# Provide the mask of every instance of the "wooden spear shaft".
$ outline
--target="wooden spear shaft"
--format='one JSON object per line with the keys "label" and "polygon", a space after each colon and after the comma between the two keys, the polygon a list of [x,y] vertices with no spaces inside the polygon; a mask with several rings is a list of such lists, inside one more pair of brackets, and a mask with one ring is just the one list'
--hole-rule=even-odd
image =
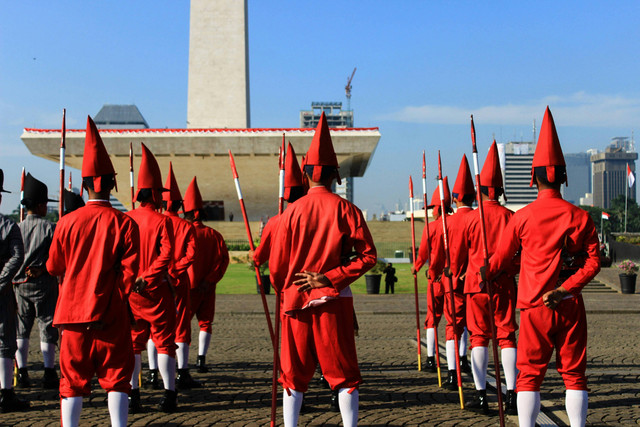
{"label": "wooden spear shaft", "polygon": [[133,153],[132,142],[130,142],[129,154],[130,172],[129,170],[130,186],[130,193],[132,208],[132,210],[135,209],[134,182],[134,174],[133,157]]}
{"label": "wooden spear shaft", "polygon": [[65,170],[65,160],[66,138],[66,109],[63,109],[63,113],[61,133],[60,156],[60,163],[59,186],[59,204],[58,208],[59,214],[59,218],[63,217],[64,211],[64,192]]}
{"label": "wooden spear shaft", "polygon": [[[482,200],[481,185],[479,171],[479,167],[475,128],[473,120],[473,115],[471,115],[471,133],[476,190],[476,194],[480,221],[483,255],[483,264],[486,270],[489,264],[487,236],[486,232],[484,210]],[[504,411],[502,400],[501,384],[500,363],[496,339],[496,330],[494,317],[495,313],[493,302],[493,290],[490,281],[485,281],[488,296],[489,312],[489,316],[492,342],[492,348],[496,378],[496,385],[499,410],[500,426],[505,427]]]}
{"label": "wooden spear shaft", "polygon": [[[455,296],[453,288],[453,281],[451,276],[447,274],[442,275],[448,279],[449,286],[448,288],[450,300],[450,310],[452,323],[454,334],[456,371],[460,405],[461,409],[464,409],[464,401],[459,354],[459,343],[457,325],[457,319],[455,309]],[[450,270],[451,264],[450,251],[448,237],[448,232],[446,222],[446,215],[444,195],[444,191],[441,162],[440,151],[438,151],[438,182],[440,198],[441,214],[443,233],[443,238],[445,257],[445,267]]]}
{"label": "wooden spear shaft", "polygon": [[414,270],[413,276],[414,280],[414,289],[415,301],[416,319],[417,345],[418,371],[421,371],[422,364],[421,361],[421,340],[420,329],[419,306],[418,285],[417,272],[415,267],[416,263],[416,245],[414,221],[414,217],[413,198],[414,198],[412,177],[410,175],[409,182],[410,203],[411,221],[412,254],[413,258]]}

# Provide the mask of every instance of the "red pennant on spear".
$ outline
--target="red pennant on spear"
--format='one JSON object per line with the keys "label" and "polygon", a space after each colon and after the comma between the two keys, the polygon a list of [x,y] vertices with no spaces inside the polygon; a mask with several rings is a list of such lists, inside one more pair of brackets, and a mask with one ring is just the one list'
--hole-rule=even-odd
{"label": "red pennant on spear", "polygon": [[[415,305],[416,311],[417,342],[418,370],[421,371],[422,364],[421,361],[421,349],[420,326],[419,306],[418,285],[417,272],[413,272],[414,284]],[[416,255],[416,245],[414,221],[414,215],[413,200],[414,198],[412,177],[410,175],[409,182],[410,203],[411,221],[412,254],[414,265],[414,271],[415,271]]]}
{"label": "red pennant on spear", "polygon": [[[422,174],[423,196],[425,215],[425,231],[427,238],[427,242],[430,251],[431,246],[429,230],[428,208],[426,180],[426,164],[425,153],[423,150]],[[434,328],[435,354],[438,382],[439,387],[442,387],[441,371],[438,340],[437,328]],[[435,299],[433,291],[433,287],[428,284],[427,294],[430,301],[430,306],[435,308]],[[435,318],[435,313],[433,317]],[[415,263],[415,256],[414,261]]]}
{"label": "red pennant on spear", "polygon": [[[471,114],[471,134],[473,157],[474,169],[476,185],[476,194],[479,214],[483,253],[483,264],[486,269],[489,263],[488,254],[488,245],[485,224],[484,207],[483,209],[479,167],[475,128],[473,118]],[[496,339],[496,330],[494,317],[493,294],[492,284],[488,280],[485,284],[487,290],[489,306],[492,348],[496,378],[496,385],[499,410],[500,426],[504,427],[505,423],[502,399],[500,365],[499,357]]]}
{"label": "red pennant on spear", "polygon": [[[450,298],[450,308],[451,318],[453,325],[454,334],[456,370],[458,389],[461,409],[464,409],[464,400],[461,373],[459,354],[459,343],[457,327],[457,322],[455,308],[455,298],[453,288],[453,283],[451,275],[445,272],[444,277],[448,279],[449,285],[448,289]],[[441,213],[443,232],[443,239],[445,255],[445,263],[446,269],[450,270],[451,263],[450,258],[450,252],[448,238],[448,232],[446,222],[446,218],[445,201],[442,172],[440,151],[438,151],[438,182],[440,197]]]}
{"label": "red pennant on spear", "polygon": [[132,142],[130,142],[129,156],[130,164],[130,169],[129,173],[130,181],[130,190],[131,198],[132,210],[135,209],[134,183],[134,174],[133,157],[133,153]]}
{"label": "red pennant on spear", "polygon": [[21,176],[20,197],[20,222],[24,221],[25,216],[25,212],[24,205],[22,205],[22,200],[24,200],[24,189],[25,173],[25,169],[23,166]]}
{"label": "red pennant on spear", "polygon": [[60,164],[59,187],[59,218],[63,217],[64,211],[64,190],[65,168],[65,160],[66,138],[66,109],[63,109],[63,113],[61,133],[60,156]]}

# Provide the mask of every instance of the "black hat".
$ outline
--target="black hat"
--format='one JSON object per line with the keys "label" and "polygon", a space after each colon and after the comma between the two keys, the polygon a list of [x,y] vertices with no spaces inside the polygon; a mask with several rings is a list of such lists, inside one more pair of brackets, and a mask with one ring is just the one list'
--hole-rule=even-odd
{"label": "black hat", "polygon": [[83,198],[79,195],[66,189],[64,191],[64,204],[65,214],[69,213],[81,207],[85,206]]}
{"label": "black hat", "polygon": [[48,199],[48,189],[46,185],[42,182],[36,179],[29,173],[25,176],[24,187],[24,193],[22,203],[24,205],[32,204],[34,205],[50,201],[54,202],[57,200]]}
{"label": "black hat", "polygon": [[3,186],[4,178],[4,174],[2,169],[0,169],[0,192],[11,193],[11,192],[4,189]]}

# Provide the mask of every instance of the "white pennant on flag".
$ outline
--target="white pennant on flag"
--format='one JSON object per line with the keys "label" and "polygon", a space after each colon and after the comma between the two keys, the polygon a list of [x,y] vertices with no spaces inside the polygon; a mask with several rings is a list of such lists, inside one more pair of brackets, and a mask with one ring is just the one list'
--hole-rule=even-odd
{"label": "white pennant on flag", "polygon": [[633,186],[635,182],[635,178],[633,173],[630,168],[628,164],[627,165],[627,176],[628,184],[629,188],[633,187]]}

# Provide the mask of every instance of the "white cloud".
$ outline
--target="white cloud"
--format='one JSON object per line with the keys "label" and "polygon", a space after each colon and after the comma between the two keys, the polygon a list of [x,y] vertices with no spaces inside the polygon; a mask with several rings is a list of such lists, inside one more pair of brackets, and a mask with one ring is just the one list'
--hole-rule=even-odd
{"label": "white cloud", "polygon": [[579,92],[566,96],[551,95],[538,100],[520,104],[507,103],[503,105],[465,106],[432,105],[414,106],[408,106],[398,111],[380,116],[378,119],[414,123],[447,124],[469,124],[470,113],[474,115],[474,121],[485,124],[514,125],[529,125],[535,119],[540,124],[546,105],[549,105],[557,125],[568,126],[606,127],[614,126],[625,127],[637,126],[640,119],[640,99],[630,98],[620,95],[589,94],[585,92]]}

